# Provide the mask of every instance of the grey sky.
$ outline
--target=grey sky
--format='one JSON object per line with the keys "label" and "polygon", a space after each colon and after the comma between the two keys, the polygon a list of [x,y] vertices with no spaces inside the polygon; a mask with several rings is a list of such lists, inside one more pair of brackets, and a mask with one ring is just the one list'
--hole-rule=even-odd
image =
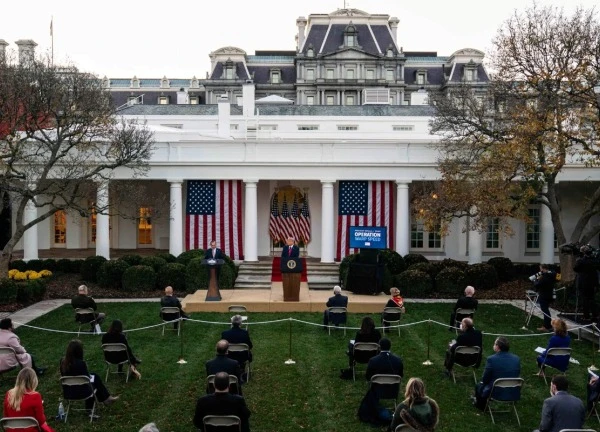
{"label": "grey sky", "polygon": [[[314,13],[329,13],[344,6],[344,0],[305,0],[301,2],[283,0],[227,1],[197,1],[177,0],[146,2],[127,0],[102,0],[98,2],[67,0],[8,0],[2,4],[1,12],[0,39],[5,39],[14,50],[17,39],[34,39],[38,44],[38,52],[49,52],[51,43],[50,32],[50,19],[54,16],[54,56],[56,62],[70,60],[82,69],[103,76],[129,78],[136,74],[139,78],[158,78],[165,75],[169,78],[204,78],[210,67],[209,53],[223,46],[236,46],[251,54],[256,50],[295,50],[296,18]],[[407,51],[437,51],[439,55],[448,55],[461,48],[469,47],[486,51],[499,26],[517,9],[522,9],[533,4],[525,0],[460,0],[452,2],[437,0],[422,1],[380,0],[348,0],[349,7],[360,9],[370,13],[388,14],[400,18],[398,34],[399,44]],[[577,4],[587,8],[595,7],[597,0],[538,0],[538,4],[560,6],[571,12]]]}

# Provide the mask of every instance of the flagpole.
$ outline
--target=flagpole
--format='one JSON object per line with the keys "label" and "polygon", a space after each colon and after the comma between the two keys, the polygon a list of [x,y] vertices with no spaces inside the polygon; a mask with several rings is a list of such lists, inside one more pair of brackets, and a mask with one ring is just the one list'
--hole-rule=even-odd
{"label": "flagpole", "polygon": [[53,34],[53,16],[51,16],[50,32],[51,38],[51,65],[53,66],[54,55],[54,51]]}

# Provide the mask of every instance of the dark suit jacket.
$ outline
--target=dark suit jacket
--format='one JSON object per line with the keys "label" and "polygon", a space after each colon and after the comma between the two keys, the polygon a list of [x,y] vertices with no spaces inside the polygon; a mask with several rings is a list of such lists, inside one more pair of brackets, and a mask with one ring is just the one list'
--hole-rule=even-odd
{"label": "dark suit jacket", "polygon": [[[178,298],[173,295],[169,296],[163,296],[160,301],[161,307],[177,307],[179,310],[182,317],[187,317],[184,312],[182,308],[181,304]],[[165,320],[170,321],[178,318],[175,314],[174,314],[165,314],[160,316]]]}
{"label": "dark suit jacket", "polygon": [[565,391],[559,391],[553,396],[545,400],[543,405],[539,432],[558,432],[563,429],[582,429],[585,421],[586,411],[581,400]]}
{"label": "dark suit jacket", "polygon": [[[243,397],[226,393],[216,393],[200,397],[197,401],[193,422],[194,426],[204,431],[203,418],[208,415],[234,415],[240,418],[243,432],[249,432],[249,421],[250,412]],[[230,429],[223,429],[228,431]]]}
{"label": "dark suit jacket", "polygon": [[[86,376],[90,377],[91,375],[88,370],[86,362],[82,360],[76,359],[68,370],[62,370],[62,359],[61,362],[61,376]],[[70,398],[75,399],[83,398],[89,396],[89,391],[85,387],[73,386],[63,386],[63,393],[66,399]]]}
{"label": "dark suit jacket", "polygon": [[548,301],[552,301],[553,297],[553,292],[555,284],[556,279],[556,275],[552,272],[543,272],[540,278],[534,282],[534,286],[536,290],[539,294],[539,297]]}
{"label": "dark suit jacket", "polygon": [[238,383],[241,383],[241,372],[240,367],[237,361],[229,358],[225,355],[218,355],[214,358],[206,362],[206,372],[207,376],[214,375],[219,372],[226,372],[230,375],[235,375],[238,379]]}
{"label": "dark suit jacket", "polygon": [[[403,363],[401,358],[389,352],[380,352],[378,355],[370,359],[367,368],[366,375],[366,379],[369,380],[375,375],[380,374],[390,374],[403,376]],[[391,387],[387,385],[385,389],[378,388],[374,385],[371,389],[378,398],[385,397],[397,397],[399,390],[399,386],[395,386]]]}
{"label": "dark suit jacket", "polygon": [[[230,343],[242,343],[247,344],[250,349],[252,349],[253,345],[249,335],[248,331],[239,327],[234,326],[230,329],[222,332],[221,339],[225,339]],[[228,357],[237,361],[242,364],[247,361],[252,361],[252,354],[250,351],[247,356],[245,355],[239,355],[244,353],[239,353],[229,352]]]}
{"label": "dark suit jacket", "polygon": [[580,289],[591,290],[598,285],[598,274],[596,270],[596,262],[592,257],[588,256],[584,256],[577,259],[575,264],[573,268],[577,274],[576,279],[576,286]]}
{"label": "dark suit jacket", "polygon": [[[457,337],[456,341],[457,342],[450,347],[450,351],[454,354],[457,346],[467,346],[471,347],[476,346],[482,348],[482,335],[481,331],[472,328],[461,334]],[[461,357],[456,358],[455,356],[454,362],[461,364]],[[477,363],[477,367],[479,367],[481,360],[481,355],[480,353]]]}
{"label": "dark suit jacket", "polygon": [[[488,357],[482,378],[483,387],[482,396],[487,397],[490,393],[492,387],[495,380],[499,378],[516,378],[520,377],[520,358],[509,352],[500,352]],[[497,389],[492,397],[503,400],[520,399],[520,389]]]}
{"label": "dark suit jacket", "polygon": [[465,309],[477,309],[478,304],[478,300],[473,297],[471,297],[463,296],[458,299],[456,303],[454,309],[454,313],[458,308]]}
{"label": "dark suit jacket", "polygon": [[[102,337],[101,344],[118,343],[123,344],[126,346],[129,357],[129,359],[133,365],[137,364],[137,360],[133,354],[126,337],[124,333],[105,333]],[[126,361],[127,357],[122,354],[118,352],[105,352],[105,358],[109,361],[113,363],[118,363]]]}
{"label": "dark suit jacket", "polygon": [[[348,297],[339,294],[333,296],[329,298],[326,304],[327,307],[347,307],[348,303]],[[332,314],[328,316],[328,320],[330,324],[337,325],[341,324],[346,323],[347,317],[345,313],[343,314]]]}
{"label": "dark suit jacket", "polygon": [[[97,306],[93,298],[89,296],[81,294],[78,294],[72,298],[71,304],[74,309],[82,309],[89,308],[95,311],[97,310]],[[97,315],[95,313],[94,316],[90,315],[89,318],[91,319],[83,321],[86,322],[93,321]],[[78,320],[78,316],[76,314],[76,320]]]}
{"label": "dark suit jacket", "polygon": [[[286,245],[286,246],[283,247],[281,257],[299,257],[299,247],[295,245],[290,246],[292,247]],[[291,254],[291,256],[289,252],[290,247],[292,249]]]}
{"label": "dark suit jacket", "polygon": [[216,248],[215,251],[215,255],[213,258],[213,250],[210,248],[205,251],[205,259],[223,259],[226,257],[225,256],[220,248]]}

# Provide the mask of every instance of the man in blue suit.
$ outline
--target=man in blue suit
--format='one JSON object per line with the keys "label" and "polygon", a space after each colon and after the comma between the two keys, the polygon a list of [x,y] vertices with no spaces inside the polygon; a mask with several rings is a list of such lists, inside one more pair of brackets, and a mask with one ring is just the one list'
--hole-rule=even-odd
{"label": "man in blue suit", "polygon": [[[520,375],[520,358],[509,352],[509,341],[504,337],[498,337],[495,341],[493,348],[496,354],[488,357],[481,382],[476,385],[475,390],[475,397],[472,403],[479,409],[484,410],[495,380],[499,378],[518,378]],[[509,389],[495,389],[492,397],[501,400],[516,400],[520,399],[520,388],[511,388]]]}
{"label": "man in blue suit", "polygon": [[[334,296],[330,297],[325,305],[329,308],[332,307],[347,307],[348,303],[348,297],[341,294],[342,292],[341,287],[336,285],[333,290]],[[329,310],[328,309],[324,311],[324,325],[327,326],[331,320],[331,324],[336,325],[336,326],[343,323],[346,323],[346,314],[332,314],[330,318]]]}
{"label": "man in blue suit", "polygon": [[291,258],[295,257],[299,257],[299,247],[295,245],[295,240],[292,236],[288,237],[286,241],[287,245],[283,247],[281,257],[287,257]]}

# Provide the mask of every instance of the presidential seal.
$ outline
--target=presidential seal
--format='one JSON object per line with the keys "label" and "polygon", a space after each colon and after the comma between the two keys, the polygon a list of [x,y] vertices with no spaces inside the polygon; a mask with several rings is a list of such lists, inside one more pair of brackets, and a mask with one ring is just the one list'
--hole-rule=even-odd
{"label": "presidential seal", "polygon": [[286,266],[287,264],[287,268],[291,270],[295,269],[297,264],[296,265],[296,261],[292,260],[288,260]]}

